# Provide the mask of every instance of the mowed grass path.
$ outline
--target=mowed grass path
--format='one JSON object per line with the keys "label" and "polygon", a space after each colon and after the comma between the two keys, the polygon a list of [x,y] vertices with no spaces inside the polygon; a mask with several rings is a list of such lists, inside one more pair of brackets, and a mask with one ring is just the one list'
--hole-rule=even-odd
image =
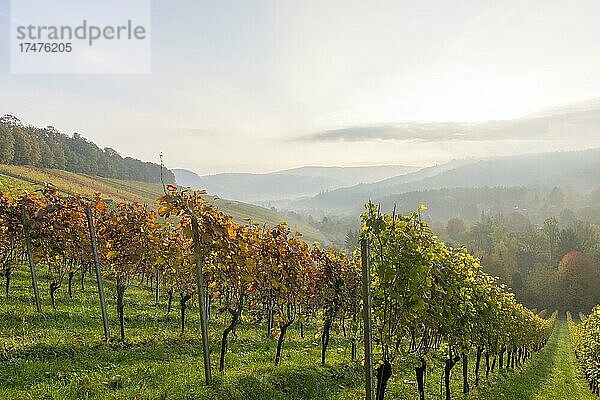
{"label": "mowed grass path", "polygon": [[567,325],[565,319],[559,319],[556,324],[555,330],[545,349],[533,356],[525,365],[523,370],[514,374],[506,375],[504,382],[498,383],[492,387],[481,391],[479,398],[487,400],[509,399],[514,400],[518,399],[523,400],[577,400],[596,399],[587,386],[586,382],[577,370],[576,361],[571,345]]}

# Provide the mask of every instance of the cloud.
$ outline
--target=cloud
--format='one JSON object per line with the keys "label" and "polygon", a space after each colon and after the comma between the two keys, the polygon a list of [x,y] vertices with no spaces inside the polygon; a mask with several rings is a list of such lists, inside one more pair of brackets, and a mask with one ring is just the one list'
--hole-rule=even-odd
{"label": "cloud", "polygon": [[463,130],[459,123],[435,123],[405,122],[398,124],[389,124],[365,126],[357,126],[323,131],[304,136],[299,140],[310,141],[346,141],[350,142],[380,140],[410,140],[433,141],[441,140],[455,137],[460,138],[463,134]]}
{"label": "cloud", "polygon": [[455,122],[423,122],[411,121],[391,124],[365,125],[326,130],[303,136],[295,140],[314,142],[334,142],[338,141],[353,142],[386,141],[436,142],[453,141],[481,141],[528,140],[562,140],[566,138],[579,139],[587,139],[595,137],[600,129],[600,108],[593,109],[557,110],[553,113],[540,115],[535,115],[512,120],[485,121],[473,123]]}

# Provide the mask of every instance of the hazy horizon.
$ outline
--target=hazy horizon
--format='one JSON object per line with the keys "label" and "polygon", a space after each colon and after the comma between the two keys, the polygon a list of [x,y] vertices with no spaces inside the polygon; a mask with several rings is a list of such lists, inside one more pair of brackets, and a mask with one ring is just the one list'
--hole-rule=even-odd
{"label": "hazy horizon", "polygon": [[[0,68],[0,112],[13,114],[26,123],[39,126],[51,125],[65,133],[78,132],[100,145],[114,148],[123,154],[156,163],[161,151],[168,167],[190,169],[201,175],[222,172],[270,172],[302,166],[412,165],[425,166],[473,156],[495,156],[561,150],[573,150],[600,146],[596,113],[576,115],[568,120],[532,116],[545,110],[600,99],[600,59],[596,50],[600,27],[595,20],[600,3],[580,0],[571,2],[471,1],[458,4],[441,1],[424,3],[383,1],[379,3],[347,2],[194,2],[190,1],[152,2],[152,65],[150,74],[112,75],[13,75],[5,62]],[[0,3],[1,37],[0,50],[8,54],[9,1]]]}

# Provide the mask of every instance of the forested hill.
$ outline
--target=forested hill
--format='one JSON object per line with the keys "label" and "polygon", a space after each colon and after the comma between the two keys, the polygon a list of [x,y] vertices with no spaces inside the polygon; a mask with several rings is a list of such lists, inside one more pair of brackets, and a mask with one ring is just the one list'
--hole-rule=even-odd
{"label": "forested hill", "polygon": [[298,201],[292,208],[299,210],[319,209],[348,214],[356,213],[359,205],[371,200],[377,202],[383,198],[411,192],[439,189],[523,186],[567,187],[587,194],[600,186],[600,147],[587,150],[515,155],[482,159],[471,159],[422,169],[416,172],[369,184],[363,184],[322,193],[310,199]]}
{"label": "forested hill", "polygon": [[[52,127],[40,128],[24,124],[14,116],[6,115],[0,119],[0,164],[15,165],[28,165],[37,167],[57,169],[78,173],[103,177],[154,183],[160,183],[160,165],[149,162],[145,162],[129,157],[123,157],[112,148],[106,148],[102,149],[76,132],[71,136],[60,132]],[[175,177],[171,170],[163,169],[163,175],[165,183],[175,183]]]}

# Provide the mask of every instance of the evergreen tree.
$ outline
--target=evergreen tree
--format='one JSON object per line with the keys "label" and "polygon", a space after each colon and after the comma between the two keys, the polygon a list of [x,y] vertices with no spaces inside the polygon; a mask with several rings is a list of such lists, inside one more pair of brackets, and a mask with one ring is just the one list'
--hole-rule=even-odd
{"label": "evergreen tree", "polygon": [[39,166],[41,163],[41,153],[39,143],[35,139],[24,127],[13,127],[14,140],[15,144],[14,151],[13,163],[17,165],[26,165]]}
{"label": "evergreen tree", "polygon": [[13,162],[14,154],[14,138],[9,128],[5,125],[0,123],[0,164],[10,164]]}

